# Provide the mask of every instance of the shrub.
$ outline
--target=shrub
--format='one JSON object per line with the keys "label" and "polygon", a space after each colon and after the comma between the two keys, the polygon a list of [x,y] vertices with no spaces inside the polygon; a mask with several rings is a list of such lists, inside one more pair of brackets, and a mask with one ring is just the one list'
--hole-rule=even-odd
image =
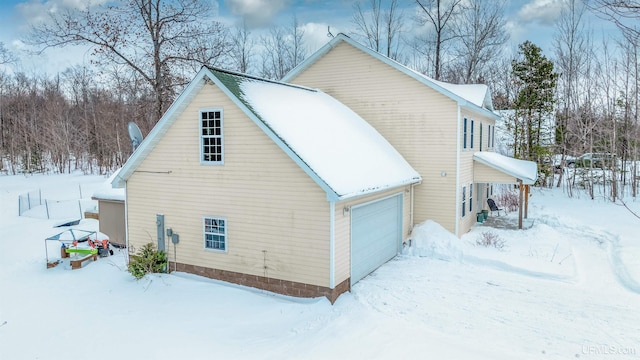
{"label": "shrub", "polygon": [[476,241],[476,245],[487,247],[493,247],[499,249],[503,249],[505,245],[505,241],[501,239],[498,235],[489,231],[487,231],[482,233],[480,237]]}
{"label": "shrub", "polygon": [[142,247],[136,254],[132,255],[128,267],[128,271],[137,279],[139,279],[150,273],[156,273],[165,272],[165,269],[167,261],[167,257],[165,251],[157,251],[153,243],[148,243]]}
{"label": "shrub", "polygon": [[517,192],[505,190],[500,193],[496,195],[494,200],[508,211],[510,212],[517,211],[519,207],[519,195]]}

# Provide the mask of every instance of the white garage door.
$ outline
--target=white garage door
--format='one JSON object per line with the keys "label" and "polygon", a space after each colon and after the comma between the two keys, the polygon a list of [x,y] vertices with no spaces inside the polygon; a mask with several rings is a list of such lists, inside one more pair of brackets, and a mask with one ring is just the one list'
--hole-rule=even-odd
{"label": "white garage door", "polygon": [[351,214],[351,284],[353,285],[383,264],[397,255],[401,243],[402,229],[402,193],[398,195],[357,206],[352,207]]}

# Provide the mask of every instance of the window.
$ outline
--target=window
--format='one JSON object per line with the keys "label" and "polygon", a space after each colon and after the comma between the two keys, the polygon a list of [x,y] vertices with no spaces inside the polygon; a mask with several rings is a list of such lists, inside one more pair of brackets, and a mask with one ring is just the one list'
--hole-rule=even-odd
{"label": "window", "polygon": [[472,213],[473,211],[473,184],[470,184],[469,187],[469,212]]}
{"label": "window", "polygon": [[491,126],[489,123],[487,133],[487,148],[490,148],[491,146]]}
{"label": "window", "polygon": [[492,148],[495,147],[495,124],[493,128],[492,127],[491,140],[491,146]]}
{"label": "window", "polygon": [[226,219],[221,218],[209,217],[204,217],[204,241],[205,249],[208,249],[226,251],[227,249],[226,244],[227,230],[226,223]]}
{"label": "window", "polygon": [[470,148],[473,149],[474,147],[474,120],[472,119],[470,123]]}
{"label": "window", "polygon": [[482,151],[483,139],[483,125],[484,124],[480,123],[480,128],[479,126],[480,131],[479,148],[480,151]]}
{"label": "window", "polygon": [[222,135],[223,131],[222,124],[222,110],[209,110],[200,112],[201,144],[201,162],[219,164],[223,163],[223,139]]}
{"label": "window", "polygon": [[463,186],[462,189],[462,212],[461,216],[464,217],[466,213],[466,186]]}
{"label": "window", "polygon": [[466,149],[467,147],[467,118],[464,118],[463,123],[463,149]]}

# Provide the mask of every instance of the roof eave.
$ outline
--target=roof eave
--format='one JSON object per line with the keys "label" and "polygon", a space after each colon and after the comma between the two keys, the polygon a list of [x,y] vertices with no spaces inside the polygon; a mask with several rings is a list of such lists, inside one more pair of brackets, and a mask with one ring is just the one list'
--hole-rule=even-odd
{"label": "roof eave", "polygon": [[140,164],[153,149],[176,119],[179,114],[184,110],[190,101],[198,92],[203,87],[205,82],[206,68],[203,67],[185,89],[171,105],[158,122],[125,163],[120,171],[112,182],[112,186],[122,189]]}
{"label": "roof eave", "polygon": [[536,179],[528,178],[529,177],[524,177],[509,170],[503,167],[499,166],[492,162],[486,160],[480,157],[473,156],[473,160],[506,174],[512,176],[523,183],[523,184],[532,185],[535,183]]}

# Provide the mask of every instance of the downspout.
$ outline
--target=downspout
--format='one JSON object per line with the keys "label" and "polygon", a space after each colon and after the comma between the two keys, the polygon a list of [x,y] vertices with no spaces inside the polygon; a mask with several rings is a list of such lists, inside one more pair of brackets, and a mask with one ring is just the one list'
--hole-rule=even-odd
{"label": "downspout", "polygon": [[410,187],[410,221],[409,232],[411,235],[414,225],[414,188],[415,184],[411,184]]}
{"label": "downspout", "polygon": [[456,196],[454,200],[455,206],[455,235],[459,237],[460,207],[458,203],[460,199],[460,177],[461,137],[461,117],[460,104],[458,104],[457,109],[457,128],[456,132],[457,136],[456,145],[456,175],[455,192]]}
{"label": "downspout", "polygon": [[329,251],[330,251],[329,257],[330,267],[330,271],[329,288],[334,290],[335,286],[335,202],[330,200],[330,247]]}

